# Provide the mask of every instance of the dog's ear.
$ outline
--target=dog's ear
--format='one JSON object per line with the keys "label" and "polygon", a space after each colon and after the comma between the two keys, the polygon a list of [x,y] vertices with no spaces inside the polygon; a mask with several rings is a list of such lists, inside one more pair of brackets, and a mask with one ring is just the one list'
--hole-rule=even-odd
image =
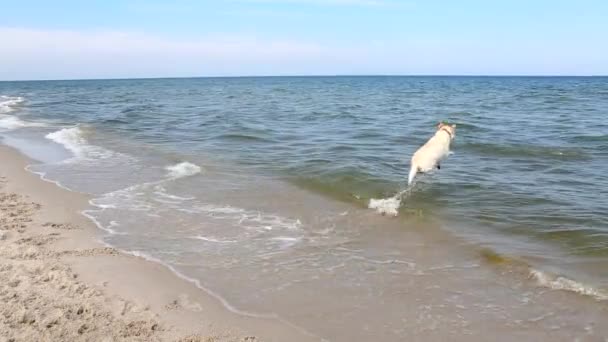
{"label": "dog's ear", "polygon": [[443,123],[442,122],[438,122],[437,127],[436,125],[437,129],[440,129],[442,127]]}

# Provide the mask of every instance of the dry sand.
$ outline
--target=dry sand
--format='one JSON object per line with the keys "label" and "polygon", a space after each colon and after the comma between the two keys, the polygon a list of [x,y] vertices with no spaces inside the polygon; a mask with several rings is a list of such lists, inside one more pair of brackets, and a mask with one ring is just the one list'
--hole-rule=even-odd
{"label": "dry sand", "polygon": [[98,242],[100,231],[79,212],[87,206],[87,196],[62,189],[24,170],[30,161],[14,150],[0,145],[0,303],[0,341],[301,341],[316,340],[285,324],[274,320],[240,316],[227,310],[220,302],[189,282],[177,277],[163,266],[137,257],[121,253]]}

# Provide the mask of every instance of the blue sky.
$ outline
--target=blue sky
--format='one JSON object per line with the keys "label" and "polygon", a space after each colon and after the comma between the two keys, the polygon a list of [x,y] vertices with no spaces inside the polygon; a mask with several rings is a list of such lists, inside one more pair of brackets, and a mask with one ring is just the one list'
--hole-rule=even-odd
{"label": "blue sky", "polygon": [[0,0],[0,79],[44,79],[191,76],[379,74],[585,75],[608,75],[608,1],[555,1],[535,0],[490,1],[472,0],[453,1],[391,0],[204,0],[148,1],[140,0],[70,1]]}

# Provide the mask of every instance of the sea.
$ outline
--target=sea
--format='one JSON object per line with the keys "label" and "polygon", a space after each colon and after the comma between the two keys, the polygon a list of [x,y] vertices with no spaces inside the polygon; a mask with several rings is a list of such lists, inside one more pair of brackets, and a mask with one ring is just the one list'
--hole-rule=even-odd
{"label": "sea", "polygon": [[[106,244],[162,264],[211,295],[236,314],[282,321],[322,341],[514,341],[608,341],[608,77],[535,77],[345,76],[341,77],[264,77],[139,79],[0,82],[0,143],[17,148],[33,160],[27,170],[68,190],[89,194],[91,201],[83,214],[98,226],[100,239]],[[458,125],[449,157],[442,162],[440,170],[419,176],[411,187],[406,184],[411,155],[434,134],[440,120]]]}

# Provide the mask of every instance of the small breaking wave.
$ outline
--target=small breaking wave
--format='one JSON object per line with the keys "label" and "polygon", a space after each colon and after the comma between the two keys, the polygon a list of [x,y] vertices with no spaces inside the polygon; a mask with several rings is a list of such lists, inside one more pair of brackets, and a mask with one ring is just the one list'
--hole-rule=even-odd
{"label": "small breaking wave", "polygon": [[44,127],[45,125],[41,123],[30,122],[24,121],[14,116],[2,115],[0,118],[0,128],[6,129],[8,130],[12,130],[25,127]]}
{"label": "small breaking wave", "polygon": [[24,98],[23,97],[1,96],[0,97],[0,113],[4,113],[2,114],[8,113],[14,111],[15,107],[24,102]]}
{"label": "small breaking wave", "polygon": [[187,162],[182,162],[177,164],[168,166],[163,169],[169,171],[165,178],[161,178],[154,181],[136,184],[114,191],[106,193],[89,201],[91,205],[99,209],[93,210],[88,210],[89,213],[102,211],[110,209],[120,209],[134,211],[153,212],[160,204],[165,208],[181,208],[181,203],[194,200],[194,197],[183,197],[168,193],[164,186],[169,182],[177,179],[194,175],[201,172],[202,168],[194,164]]}
{"label": "small breaking wave", "polygon": [[548,288],[552,290],[560,290],[567,291],[595,298],[597,300],[608,300],[608,293],[602,291],[564,276],[550,273],[534,268],[524,260],[519,258],[507,256],[488,248],[483,248],[479,251],[482,259],[486,262],[495,266],[505,266],[517,271],[519,274],[535,281],[537,286]]}
{"label": "small breaking wave", "polygon": [[194,175],[202,172],[202,168],[199,166],[189,162],[181,162],[175,165],[167,166],[165,169],[169,172],[167,176],[172,179],[177,179]]}
{"label": "small breaking wave", "polygon": [[72,152],[77,156],[81,155],[87,144],[86,141],[82,135],[82,130],[78,127],[74,127],[70,128],[65,128],[48,134],[44,137],[62,145],[67,149]]}
{"label": "small breaking wave", "polygon": [[46,126],[42,123],[30,122],[22,120],[17,117],[7,114],[14,111],[16,107],[25,101],[23,97],[0,96],[0,129],[11,130],[26,127],[41,127]]}
{"label": "small breaking wave", "polygon": [[536,269],[531,268],[529,272],[531,278],[535,280],[540,286],[546,287],[555,290],[561,290],[568,291],[592,297],[598,300],[608,300],[608,294],[576,281],[563,276],[550,274]]}
{"label": "small breaking wave", "polygon": [[[192,222],[204,220],[209,223],[204,229],[194,234],[189,238],[220,245],[255,240],[266,248],[281,250],[295,245],[300,241],[302,232],[302,223],[299,219],[285,217],[277,214],[225,205],[219,205],[200,202],[197,198],[178,196],[167,192],[163,185],[174,179],[165,177],[163,180],[135,185],[99,196],[90,200],[89,204],[93,207],[82,212],[85,216],[89,218],[101,229],[111,235],[120,234],[120,226],[128,227],[128,220],[133,216],[140,217],[144,220],[156,220],[161,217],[181,217]],[[127,221],[111,223],[111,221],[124,214]]]}
{"label": "small breaking wave", "polygon": [[49,139],[63,146],[69,151],[73,153],[75,158],[87,160],[98,159],[103,159],[111,157],[115,155],[115,153],[111,151],[98,146],[90,145],[85,138],[85,133],[81,127],[77,126],[76,127],[64,128],[46,135],[45,138]]}

